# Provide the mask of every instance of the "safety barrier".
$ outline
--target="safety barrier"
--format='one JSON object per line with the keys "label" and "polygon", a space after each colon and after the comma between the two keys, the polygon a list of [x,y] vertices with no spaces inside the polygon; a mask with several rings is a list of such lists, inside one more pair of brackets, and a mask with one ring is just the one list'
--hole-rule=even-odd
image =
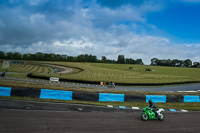
{"label": "safety barrier", "polygon": [[124,94],[104,93],[99,93],[83,92],[69,91],[55,90],[45,89],[18,87],[0,87],[0,96],[11,96],[26,97],[30,97],[44,99],[48,99],[67,100],[71,100],[90,101],[109,102],[124,102],[128,101],[141,102],[148,102],[149,98],[150,99],[154,102],[158,103],[175,102],[200,102],[200,96],[198,95],[183,95],[185,96],[179,95],[174,96],[168,95],[128,95]]}
{"label": "safety barrier", "polygon": [[111,102],[109,101],[114,102],[124,102],[124,94],[119,94],[105,93],[99,93],[99,101],[107,101]]}
{"label": "safety barrier", "polygon": [[72,91],[67,91],[53,90],[45,89],[41,89],[41,91],[40,98],[43,99],[50,99],[65,100],[72,100]]}
{"label": "safety barrier", "polygon": [[0,87],[0,96],[10,96],[11,90],[11,88],[9,87]]}
{"label": "safety barrier", "polygon": [[12,87],[11,96],[20,97],[26,97],[39,98],[40,97],[41,89],[36,88],[32,88],[18,87]]}
{"label": "safety barrier", "polygon": [[146,102],[149,102],[147,101],[151,99],[153,101],[151,102],[160,103],[166,103],[166,96],[164,95],[146,95]]}
{"label": "safety barrier", "polygon": [[200,102],[200,97],[199,96],[189,95],[185,95],[184,98],[184,102]]}

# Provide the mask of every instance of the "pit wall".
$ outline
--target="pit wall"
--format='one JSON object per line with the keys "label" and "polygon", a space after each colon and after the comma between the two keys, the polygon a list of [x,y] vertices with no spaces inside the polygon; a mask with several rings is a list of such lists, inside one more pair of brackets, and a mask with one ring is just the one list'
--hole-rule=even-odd
{"label": "pit wall", "polygon": [[66,100],[74,100],[87,101],[106,102],[148,102],[149,99],[152,99],[152,101],[157,103],[176,102],[200,102],[200,96],[198,95],[130,95],[124,94],[104,93],[94,93],[86,92],[66,91],[59,90],[43,89],[34,88],[16,87],[0,87],[0,96],[27,97],[42,99],[47,99]]}

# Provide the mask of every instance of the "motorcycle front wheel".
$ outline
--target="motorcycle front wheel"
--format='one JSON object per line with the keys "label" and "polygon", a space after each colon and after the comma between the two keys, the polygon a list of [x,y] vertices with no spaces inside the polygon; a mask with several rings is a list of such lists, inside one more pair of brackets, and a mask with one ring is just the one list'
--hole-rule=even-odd
{"label": "motorcycle front wheel", "polygon": [[141,115],[141,119],[145,121],[149,120],[148,119],[148,115],[146,113],[142,113]]}

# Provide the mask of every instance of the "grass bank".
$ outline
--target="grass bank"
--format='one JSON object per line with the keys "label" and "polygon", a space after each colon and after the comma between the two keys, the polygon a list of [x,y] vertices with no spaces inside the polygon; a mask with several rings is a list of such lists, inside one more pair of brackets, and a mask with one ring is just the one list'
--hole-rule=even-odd
{"label": "grass bank", "polygon": [[[11,72],[25,73],[30,72],[37,76],[56,77],[58,77],[64,79],[78,80],[89,81],[99,81],[97,82],[103,81],[108,82],[112,81],[116,83],[134,83],[143,84],[152,83],[157,84],[162,83],[166,83],[189,82],[200,82],[200,68],[192,68],[170,67],[156,66],[142,65],[120,64],[95,63],[87,63],[65,62],[49,62],[35,61],[34,63],[42,64],[43,63],[55,64],[64,66],[77,67],[83,69],[84,71],[77,73],[76,74],[77,69],[73,69],[74,72],[62,74],[54,73],[52,68],[48,69],[48,68],[49,67],[40,65],[20,64],[12,64],[8,70]],[[151,68],[152,71],[145,71],[146,68]],[[16,77],[21,75],[16,75],[12,74],[7,76],[14,76]],[[22,77],[26,78],[25,75],[21,76]],[[50,74],[48,74],[48,71],[50,71]],[[0,70],[1,72],[1,67]]]}

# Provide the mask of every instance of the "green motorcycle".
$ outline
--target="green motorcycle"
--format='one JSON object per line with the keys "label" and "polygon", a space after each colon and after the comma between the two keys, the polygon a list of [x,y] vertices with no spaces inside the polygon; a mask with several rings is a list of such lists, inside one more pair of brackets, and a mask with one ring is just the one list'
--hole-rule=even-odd
{"label": "green motorcycle", "polygon": [[[143,113],[141,115],[141,119],[145,121],[147,121],[149,119],[160,119],[158,120],[163,121],[165,117],[164,112],[163,114],[164,110],[163,108],[159,108],[156,112],[156,113],[153,111],[153,108],[146,107],[143,109]],[[157,113],[157,115],[155,114]]]}

